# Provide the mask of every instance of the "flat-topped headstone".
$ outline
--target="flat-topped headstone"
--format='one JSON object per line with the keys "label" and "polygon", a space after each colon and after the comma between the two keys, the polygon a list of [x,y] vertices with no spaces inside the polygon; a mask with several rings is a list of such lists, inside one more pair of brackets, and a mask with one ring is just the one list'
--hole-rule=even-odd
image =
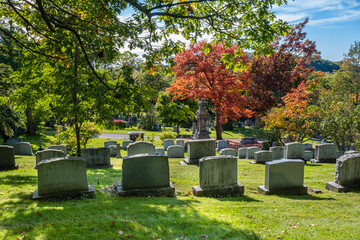
{"label": "flat-topped headstone", "polygon": [[175,145],[171,145],[173,146],[169,146],[167,150],[167,154],[168,158],[184,158],[184,148],[181,146]]}
{"label": "flat-topped headstone", "polygon": [[331,143],[324,143],[320,144],[317,144],[315,147],[315,160],[312,162],[324,162],[335,163],[336,161],[337,151],[337,147],[335,144]]}
{"label": "flat-topped headstone", "polygon": [[144,139],[145,132],[131,132],[127,133],[129,134],[129,139],[134,142],[138,140],[143,141]]}
{"label": "flat-topped headstone", "polygon": [[240,141],[240,143],[244,145],[245,144],[257,144],[258,142],[256,137],[248,137],[246,138],[242,138]]}
{"label": "flat-topped headstone", "polygon": [[36,199],[52,197],[78,196],[82,196],[84,193],[90,197],[95,197],[95,190],[92,185],[88,185],[87,181],[86,168],[86,161],[82,158],[72,158],[54,158],[47,160],[42,161],[37,165],[38,177],[38,190],[34,192],[33,199]]}
{"label": "flat-topped headstone", "polygon": [[112,140],[108,141],[105,141],[104,143],[104,147],[107,148],[110,146],[118,144],[117,143],[117,141],[113,141]]}
{"label": "flat-topped headstone", "polygon": [[209,196],[218,197],[231,196],[242,195],[244,192],[244,186],[237,182],[237,158],[230,156],[213,156],[209,157],[201,158],[199,164],[199,178],[200,186],[195,186],[192,188],[194,196]]}
{"label": "flat-topped headstone", "polygon": [[120,196],[167,196],[171,197],[175,196],[175,189],[170,181],[168,157],[166,155],[144,154],[135,155],[124,157],[122,167],[122,185],[117,187],[116,193]]}
{"label": "flat-topped headstone", "polygon": [[285,144],[284,157],[286,159],[304,159],[305,147],[305,145],[301,143],[295,142],[290,142],[292,143],[287,143]]}
{"label": "flat-topped headstone", "polygon": [[253,163],[261,164],[265,164],[265,163],[273,160],[273,155],[271,151],[267,151],[263,150],[264,151],[258,151],[254,153],[254,159]]}
{"label": "flat-topped headstone", "polygon": [[50,149],[44,149],[46,150],[38,151],[36,153],[36,165],[41,162],[41,161],[46,160],[53,158],[58,158],[65,157],[65,155],[63,151],[62,150]]}
{"label": "flat-topped headstone", "polygon": [[155,148],[155,154],[158,155],[165,155],[165,149],[163,148]]}
{"label": "flat-topped headstone", "polygon": [[138,141],[128,145],[127,150],[127,156],[131,156],[137,154],[155,154],[155,147],[152,143],[144,141]]}
{"label": "flat-topped headstone", "polygon": [[249,147],[247,148],[246,149],[246,159],[254,159],[255,155],[254,156],[255,152],[260,151],[260,148],[258,147]]}
{"label": "flat-topped headstone", "polygon": [[122,146],[123,150],[127,150],[127,146],[132,143],[134,142],[131,140],[125,140],[122,142]]}
{"label": "flat-topped headstone", "polygon": [[228,148],[228,141],[225,140],[221,140],[217,142],[217,150],[219,151],[223,149]]}
{"label": "flat-topped headstone", "polygon": [[339,192],[343,192],[355,190],[360,190],[360,153],[356,153],[354,154],[350,154],[344,155],[337,159],[336,163],[335,182],[326,182],[326,189],[333,191]]}
{"label": "flat-topped headstone", "polygon": [[273,160],[277,160],[282,159],[284,155],[284,151],[285,147],[277,146],[273,147],[270,147],[270,151],[272,152],[272,158]]}
{"label": "flat-topped headstone", "polygon": [[219,155],[224,155],[237,157],[237,154],[235,149],[231,148],[223,148],[225,149],[221,149],[219,153]]}
{"label": "flat-topped headstone", "polygon": [[84,148],[83,151],[84,157],[86,161],[86,167],[89,168],[109,168],[113,167],[110,161],[110,148]]}
{"label": "flat-topped headstone", "polygon": [[177,139],[176,141],[176,145],[178,145],[184,147],[184,142],[186,142],[182,139]]}
{"label": "flat-topped headstone", "polygon": [[168,147],[174,145],[174,140],[172,139],[164,139],[163,142],[163,147],[166,151]]}
{"label": "flat-topped headstone", "polygon": [[10,145],[11,146],[12,146],[17,143],[22,142],[22,139],[20,138],[10,138],[12,139],[7,139],[5,143]]}
{"label": "flat-topped headstone", "polygon": [[184,163],[187,164],[197,164],[199,163],[199,159],[204,157],[211,156],[215,156],[216,154],[216,146],[215,148],[216,143],[215,139],[198,139],[196,140],[192,140],[188,141],[188,146],[187,150],[188,154],[187,158],[184,159]]}
{"label": "flat-topped headstone", "polygon": [[2,145],[0,145],[0,170],[9,170],[18,169],[18,165],[16,164],[15,163],[14,150],[12,146]]}
{"label": "flat-topped headstone", "polygon": [[238,151],[238,158],[241,159],[246,159],[246,149],[248,148],[239,148]]}
{"label": "flat-topped headstone", "polygon": [[68,150],[66,145],[51,145],[46,149],[51,149],[60,150],[64,152],[64,154],[67,154],[68,151],[66,150]]}
{"label": "flat-topped headstone", "polygon": [[307,194],[307,188],[304,184],[304,162],[300,159],[282,159],[265,163],[265,185],[258,187],[258,192],[265,195],[270,194],[283,194],[294,195]]}
{"label": "flat-topped headstone", "polygon": [[13,147],[14,153],[16,155],[27,155],[32,156],[34,155],[32,149],[32,145],[28,142],[18,142],[20,143],[15,143]]}
{"label": "flat-topped headstone", "polygon": [[108,147],[110,151],[110,157],[120,158],[122,157],[121,154],[121,148],[122,148],[118,142],[116,145],[111,145]]}
{"label": "flat-topped headstone", "polygon": [[304,160],[307,161],[311,161],[309,160],[313,159],[314,155],[314,152],[311,150],[305,150],[304,155]]}

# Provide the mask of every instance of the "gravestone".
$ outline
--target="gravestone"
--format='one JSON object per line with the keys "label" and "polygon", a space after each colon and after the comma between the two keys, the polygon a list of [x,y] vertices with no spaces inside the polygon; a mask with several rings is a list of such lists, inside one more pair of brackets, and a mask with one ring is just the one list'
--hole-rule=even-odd
{"label": "gravestone", "polygon": [[107,148],[110,146],[118,144],[117,143],[117,141],[105,141],[104,143],[104,147]]}
{"label": "gravestone", "polygon": [[78,197],[85,194],[89,197],[95,197],[95,190],[92,185],[88,185],[87,181],[86,168],[86,161],[82,158],[54,158],[42,161],[37,165],[38,177],[38,190],[34,192],[32,199],[38,199],[54,197],[63,197],[74,196]]}
{"label": "gravestone", "polygon": [[44,149],[46,150],[38,151],[36,153],[36,167],[41,161],[46,160],[53,158],[58,158],[65,157],[65,155],[63,151],[62,150],[50,149]]}
{"label": "gravestone", "polygon": [[241,159],[246,159],[246,154],[247,148],[239,148],[238,151],[238,158]]}
{"label": "gravestone", "polygon": [[311,144],[305,143],[307,144],[303,144],[305,145],[305,150],[309,150],[313,149],[313,145]]}
{"label": "gravestone", "polygon": [[258,187],[258,192],[265,195],[269,194],[273,194],[296,195],[307,194],[307,187],[303,185],[304,181],[304,162],[300,159],[284,159],[280,160],[277,160],[265,163],[265,185]]}
{"label": "gravestone", "polygon": [[140,141],[143,141],[144,139],[145,132],[131,132],[127,133],[129,134],[129,139],[134,142],[138,139],[140,139]]}
{"label": "gravestone", "polygon": [[199,159],[204,157],[211,156],[215,156],[216,154],[216,146],[215,148],[216,143],[215,139],[199,139],[195,140],[192,140],[188,141],[188,149],[187,147],[188,156],[184,160],[182,163],[187,164],[197,164],[199,163]]}
{"label": "gravestone", "polygon": [[137,154],[155,154],[155,147],[152,143],[143,141],[138,141],[128,145],[127,150],[127,156],[131,156]]}
{"label": "gravestone", "polygon": [[336,154],[336,159],[337,159],[345,154],[344,151],[337,151]]}
{"label": "gravestone", "polygon": [[52,145],[48,146],[48,149],[51,149],[60,150],[64,152],[64,154],[67,154],[68,150],[67,152],[67,146],[65,145]]}
{"label": "gravestone", "polygon": [[200,186],[195,186],[192,188],[194,196],[215,197],[235,196],[244,194],[244,186],[237,182],[237,158],[230,156],[212,156],[208,157],[200,158],[199,167],[199,178]]}
{"label": "gravestone", "polygon": [[253,161],[250,163],[265,164],[267,162],[272,161],[273,155],[271,151],[267,151],[263,150],[262,151],[258,151],[254,153],[254,161]]}
{"label": "gravestone", "polygon": [[119,143],[115,144],[117,145],[111,145],[108,147],[110,151],[110,157],[120,158],[122,157],[121,154],[121,147]]}
{"label": "gravestone", "polygon": [[344,153],[345,155],[350,154],[355,154],[360,153],[359,151],[354,150],[350,150],[348,151],[347,151]]}
{"label": "gravestone", "polygon": [[320,162],[327,163],[335,163],[336,161],[337,151],[337,147],[335,144],[331,143],[324,143],[320,144],[317,144],[315,147],[315,158],[312,162],[316,163]]}
{"label": "gravestone", "polygon": [[125,140],[122,142],[122,146],[123,150],[127,150],[127,146],[132,143],[134,142],[131,140]]}
{"label": "gravestone", "polygon": [[226,156],[232,156],[237,157],[237,154],[235,149],[231,148],[225,148],[221,150],[220,149],[219,155]]}
{"label": "gravestone", "polygon": [[168,147],[174,145],[174,140],[172,139],[164,139],[163,142],[163,147],[166,151]]}
{"label": "gravestone", "polygon": [[196,132],[194,136],[195,139],[210,139],[209,132],[207,129],[207,123],[209,116],[210,116],[205,107],[205,103],[202,98],[200,103],[198,111],[195,114],[195,118],[197,121],[197,127]]}
{"label": "gravestone", "polygon": [[254,159],[254,156],[255,152],[260,151],[260,148],[258,147],[249,147],[247,148],[246,149],[246,159]]}
{"label": "gravestone", "polygon": [[15,162],[14,150],[12,146],[2,145],[0,145],[0,170],[11,170],[18,169],[18,166]]}
{"label": "gravestone", "polygon": [[165,149],[163,148],[155,148],[155,154],[158,155],[165,155]]}
{"label": "gravestone", "polygon": [[285,149],[284,147],[276,146],[274,147],[270,147],[270,151],[272,152],[272,159],[274,160],[278,160],[283,158],[284,156],[284,149]]}
{"label": "gravestone", "polygon": [[285,144],[284,157],[286,159],[304,159],[305,147],[305,145],[304,144],[295,142],[290,142],[292,143],[287,143]]}
{"label": "gravestone", "polygon": [[248,138],[243,138],[240,140],[240,144],[257,144],[258,142],[256,137],[246,137]]}
{"label": "gravestone", "polygon": [[172,183],[170,182],[168,157],[164,155],[144,154],[135,155],[124,157],[122,167],[122,185],[116,187],[116,194],[119,196],[160,196],[175,197],[175,189]]}
{"label": "gravestone", "polygon": [[[89,168],[110,168],[113,166],[110,161],[110,148],[84,148],[83,151],[84,157],[86,161],[86,167]],[[112,144],[110,147],[113,146]]]}
{"label": "gravestone", "polygon": [[182,139],[177,139],[176,141],[176,145],[184,147],[184,142],[186,142]]}
{"label": "gravestone", "polygon": [[188,141],[185,141],[184,144],[184,152],[187,152],[188,146]]}
{"label": "gravestone", "polygon": [[192,126],[191,130],[192,128],[192,133],[195,134],[197,127],[196,126],[196,122],[194,122],[193,121]]}
{"label": "gravestone", "polygon": [[356,190],[360,190],[360,153],[356,153],[354,154],[350,154],[344,155],[337,159],[336,163],[335,182],[326,182],[326,189],[337,192],[343,192]]}
{"label": "gravestone", "polygon": [[15,143],[13,147],[14,153],[16,155],[27,155],[31,156],[35,155],[33,153],[31,144],[28,142],[18,142],[20,143]]}
{"label": "gravestone", "polygon": [[223,149],[228,148],[228,141],[225,140],[221,140],[217,142],[217,150],[219,151]]}
{"label": "gravestone", "polygon": [[309,160],[313,159],[314,155],[312,150],[305,150],[304,155],[304,160],[307,161],[311,161]]}
{"label": "gravestone", "polygon": [[184,158],[184,148],[182,146],[174,145],[173,146],[169,146],[167,150],[167,154],[168,158]]}
{"label": "gravestone", "polygon": [[14,146],[14,144],[22,142],[22,139],[20,138],[10,138],[12,139],[7,139],[5,143],[11,146]]}

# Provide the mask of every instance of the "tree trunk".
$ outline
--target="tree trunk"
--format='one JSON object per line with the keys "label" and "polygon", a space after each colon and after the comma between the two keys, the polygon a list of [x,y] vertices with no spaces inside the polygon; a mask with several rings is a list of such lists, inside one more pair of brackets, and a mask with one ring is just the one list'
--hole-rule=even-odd
{"label": "tree trunk", "polygon": [[177,135],[180,135],[179,126],[178,124],[177,127]]}
{"label": "tree trunk", "polygon": [[80,131],[81,127],[80,127],[79,123],[76,122],[75,125],[76,142],[77,146],[76,153],[77,157],[81,157],[81,152],[80,137]]}
{"label": "tree trunk", "polygon": [[35,134],[35,125],[33,119],[31,108],[28,105],[26,109],[27,125],[27,130],[28,134],[33,135]]}
{"label": "tree trunk", "polygon": [[216,139],[218,140],[222,140],[222,124],[220,122],[220,117],[219,113],[216,113],[216,124],[215,128],[216,132]]}

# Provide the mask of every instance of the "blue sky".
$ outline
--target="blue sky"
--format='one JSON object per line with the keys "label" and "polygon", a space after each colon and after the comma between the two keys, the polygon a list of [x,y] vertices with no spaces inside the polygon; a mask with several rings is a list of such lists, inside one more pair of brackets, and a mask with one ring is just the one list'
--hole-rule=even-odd
{"label": "blue sky", "polygon": [[309,22],[305,28],[304,31],[308,33],[307,37],[311,40],[316,42],[317,48],[321,53],[322,58],[333,61],[339,61],[343,59],[344,53],[347,53],[350,47],[355,41],[355,40],[360,41],[360,0],[348,0],[344,1],[338,0],[297,0],[293,1],[289,0],[287,5],[280,6],[272,9],[276,12],[278,17],[290,23],[296,23],[302,21],[307,17],[309,18]]}

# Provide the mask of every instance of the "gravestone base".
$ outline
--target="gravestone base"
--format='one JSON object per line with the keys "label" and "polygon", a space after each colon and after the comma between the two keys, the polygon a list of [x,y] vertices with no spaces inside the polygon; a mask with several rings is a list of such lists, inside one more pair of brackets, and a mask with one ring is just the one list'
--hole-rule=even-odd
{"label": "gravestone base", "polygon": [[270,195],[274,194],[279,195],[303,195],[307,194],[307,190],[308,190],[307,186],[302,186],[287,188],[273,190],[271,191],[264,186],[266,185],[263,185],[258,187],[258,193],[264,195]]}
{"label": "gravestone base", "polygon": [[338,192],[347,192],[356,190],[360,190],[360,185],[353,185],[345,186],[338,184],[334,182],[327,182],[326,185],[326,189],[331,191]]}
{"label": "gravestone base", "polygon": [[81,197],[84,195],[85,195],[90,198],[95,198],[96,194],[96,193],[95,189],[93,185],[88,185],[88,190],[86,191],[80,191],[66,192],[62,192],[45,195],[39,195],[37,190],[35,191],[34,192],[32,198],[33,200],[37,200],[53,198],[76,198]]}
{"label": "gravestone base", "polygon": [[124,190],[121,185],[118,185],[115,189],[115,194],[118,196],[122,197],[137,196],[142,197],[151,196],[162,197],[160,196],[171,197],[175,197],[175,188],[172,182],[170,182],[170,186],[168,187],[149,188],[137,189]]}
{"label": "gravestone base", "polygon": [[9,166],[0,166],[0,171],[3,170],[14,170],[18,169],[18,165],[16,164],[17,165]]}
{"label": "gravestone base", "polygon": [[100,164],[90,165],[86,165],[86,168],[98,169],[113,168],[113,165],[110,161],[110,164]]}
{"label": "gravestone base", "polygon": [[228,186],[211,188],[204,188],[204,189],[199,186],[193,186],[192,189],[194,196],[201,197],[217,197],[236,196],[243,195],[244,193],[244,187],[241,183],[237,183],[237,185]]}
{"label": "gravestone base", "polygon": [[313,163],[336,163],[336,159],[325,159],[319,160],[315,159],[311,159],[310,162]]}
{"label": "gravestone base", "polygon": [[[266,161],[265,163],[264,161],[262,162],[258,162],[255,160],[251,161],[249,161],[249,163],[254,164],[260,164],[265,165]],[[267,161],[268,162],[273,160],[271,160]]]}
{"label": "gravestone base", "polygon": [[199,165],[199,159],[195,158],[185,158],[184,160],[180,162],[180,164],[185,165]]}

